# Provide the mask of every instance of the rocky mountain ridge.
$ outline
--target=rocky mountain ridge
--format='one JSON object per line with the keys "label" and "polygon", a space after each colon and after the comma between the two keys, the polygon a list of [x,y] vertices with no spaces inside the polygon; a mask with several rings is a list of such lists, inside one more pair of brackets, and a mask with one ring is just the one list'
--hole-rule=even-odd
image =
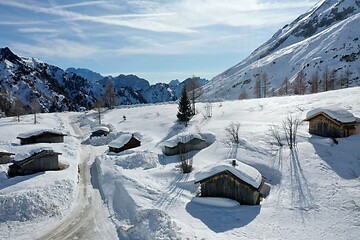
{"label": "rocky mountain ridge", "polygon": [[[43,62],[34,58],[19,57],[8,48],[0,48],[0,111],[8,115],[13,115],[20,111],[24,113],[32,112],[35,109],[40,112],[73,111],[80,111],[94,107],[96,99],[103,99],[107,85],[110,81],[113,86],[115,94],[115,104],[117,105],[161,102],[177,100],[183,87],[190,78],[184,81],[170,84],[160,83],[152,85],[146,80],[133,75],[120,75],[116,77],[109,76],[104,77],[99,74],[87,69],[80,69],[70,68],[65,71],[58,67]],[[194,80],[203,85],[207,80],[197,78]]]}
{"label": "rocky mountain ridge", "polygon": [[257,79],[261,76],[265,76],[267,83],[265,97],[279,94],[282,85],[285,79],[289,79],[290,87],[294,88],[297,76],[303,73],[305,82],[305,93],[311,93],[313,76],[318,75],[320,86],[324,85],[321,78],[327,72],[333,72],[336,77],[335,89],[344,87],[340,80],[347,76],[349,86],[360,86],[360,43],[359,39],[360,31],[358,27],[360,23],[360,1],[328,0],[322,0],[307,12],[275,33],[273,37],[258,48],[240,63],[213,78],[209,83],[204,86],[204,99],[210,100],[219,99],[236,99],[244,97],[256,97]]}

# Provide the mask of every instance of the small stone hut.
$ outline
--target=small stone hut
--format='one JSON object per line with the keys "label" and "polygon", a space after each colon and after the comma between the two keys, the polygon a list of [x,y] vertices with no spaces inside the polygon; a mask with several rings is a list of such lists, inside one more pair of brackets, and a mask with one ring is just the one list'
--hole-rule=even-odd
{"label": "small stone hut", "polygon": [[309,121],[309,133],[325,137],[331,137],[338,138],[347,137],[353,135],[357,133],[356,126],[360,123],[359,119],[355,117],[352,113],[344,109],[339,108],[329,109],[325,109],[317,108],[307,113],[305,121]]}
{"label": "small stone hut", "polygon": [[9,163],[12,161],[12,157],[16,154],[7,151],[5,150],[0,149],[0,164],[4,164]]}
{"label": "small stone hut", "polygon": [[180,135],[174,136],[174,137],[165,142],[162,148],[162,151],[165,155],[169,156],[173,155],[177,155],[181,153],[185,153],[196,150],[201,150],[211,145],[207,142],[205,140],[201,135],[197,134],[182,134]]}
{"label": "small stone hut", "polygon": [[138,137],[137,137],[133,134],[123,134],[116,139],[112,141],[108,144],[109,150],[111,152],[119,153],[120,152],[130,149],[138,147],[141,145],[141,142]]}
{"label": "small stone hut", "polygon": [[24,154],[18,154],[16,155],[12,165],[9,166],[8,176],[11,177],[33,174],[39,172],[53,170],[59,170],[59,162],[58,157],[61,153],[54,152],[51,148],[38,148]]}
{"label": "small stone hut", "polygon": [[20,143],[21,145],[37,143],[59,143],[64,142],[64,136],[66,136],[67,135],[57,130],[51,129],[43,129],[41,130],[37,130],[23,133],[19,134],[17,138],[20,139]]}
{"label": "small stone hut", "polygon": [[217,164],[206,167],[195,175],[195,184],[200,183],[201,185],[201,197],[218,197],[229,198],[237,201],[242,205],[258,205],[261,199],[265,181],[259,171],[254,168],[235,159],[227,159]]}
{"label": "small stone hut", "polygon": [[92,131],[90,138],[97,137],[106,136],[110,133],[110,129],[107,127],[103,126],[100,126],[93,128]]}

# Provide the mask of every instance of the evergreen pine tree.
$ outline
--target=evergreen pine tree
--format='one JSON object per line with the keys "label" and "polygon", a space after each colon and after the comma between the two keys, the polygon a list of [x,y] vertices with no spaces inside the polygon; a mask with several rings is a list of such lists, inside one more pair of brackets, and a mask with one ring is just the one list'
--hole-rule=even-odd
{"label": "evergreen pine tree", "polygon": [[191,104],[187,95],[186,88],[184,87],[179,101],[177,117],[179,122],[184,123],[187,125],[187,123],[190,119],[192,117],[192,113]]}

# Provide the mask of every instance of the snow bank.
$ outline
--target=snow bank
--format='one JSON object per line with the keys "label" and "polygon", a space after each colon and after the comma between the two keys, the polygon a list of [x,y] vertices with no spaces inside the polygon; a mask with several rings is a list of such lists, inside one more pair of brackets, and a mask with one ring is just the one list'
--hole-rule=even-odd
{"label": "snow bank", "polygon": [[18,138],[27,138],[40,135],[44,133],[51,133],[59,135],[65,135],[63,136],[67,135],[58,130],[52,129],[42,129],[40,130],[35,130],[22,133],[21,132],[18,136]]}
{"label": "snow bank", "polygon": [[140,167],[146,170],[147,169],[155,168],[156,167],[158,162],[159,162],[159,155],[155,153],[151,152],[134,152],[134,153],[123,155],[117,156],[115,161],[116,165],[120,166],[125,169],[131,169],[140,168]]}
{"label": "snow bank", "polygon": [[[195,174],[195,182],[198,182],[209,177],[225,171],[229,171],[240,179],[247,183],[256,188],[260,188],[259,187],[262,181],[262,176],[259,171],[252,167],[248,165],[234,159],[227,159],[216,164],[207,166],[203,169]],[[236,162],[236,166],[233,166],[231,162],[235,160]]]}
{"label": "snow bank", "polygon": [[330,108],[332,109],[326,108],[328,109],[322,108],[316,108],[316,109],[309,111],[306,116],[307,119],[321,112],[326,114],[332,118],[340,122],[345,123],[355,122],[357,120],[355,116],[350,112],[344,109],[340,108]]}
{"label": "snow bank", "polygon": [[158,209],[139,209],[139,207],[129,193],[124,184],[125,180],[120,170],[114,171],[117,166],[114,167],[114,163],[111,158],[103,156],[98,156],[94,162],[99,178],[100,190],[105,202],[107,202],[112,219],[118,227],[119,239],[143,239],[147,240],[158,239],[180,239],[177,235],[179,228],[171,219],[169,215],[163,211]]}
{"label": "snow bank", "polygon": [[[16,191],[6,194],[0,194],[0,223],[11,221],[18,221],[20,222],[29,221],[39,217],[47,217],[62,216],[65,212],[64,206],[69,206],[69,204],[73,199],[74,187],[72,182],[68,180],[60,180],[44,187],[33,186],[25,191]],[[19,177],[25,179],[29,179],[26,177]]]}

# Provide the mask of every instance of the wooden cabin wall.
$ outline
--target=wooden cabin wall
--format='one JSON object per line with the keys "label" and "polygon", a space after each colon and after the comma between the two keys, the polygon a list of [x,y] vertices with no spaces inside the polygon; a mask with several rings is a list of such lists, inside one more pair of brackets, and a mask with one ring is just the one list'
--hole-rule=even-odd
{"label": "wooden cabin wall", "polygon": [[201,197],[223,197],[232,199],[237,201],[243,205],[255,205],[259,204],[260,200],[260,193],[256,190],[250,187],[231,175],[226,173],[221,173],[223,174],[216,175],[212,177],[208,180],[201,183]]}

